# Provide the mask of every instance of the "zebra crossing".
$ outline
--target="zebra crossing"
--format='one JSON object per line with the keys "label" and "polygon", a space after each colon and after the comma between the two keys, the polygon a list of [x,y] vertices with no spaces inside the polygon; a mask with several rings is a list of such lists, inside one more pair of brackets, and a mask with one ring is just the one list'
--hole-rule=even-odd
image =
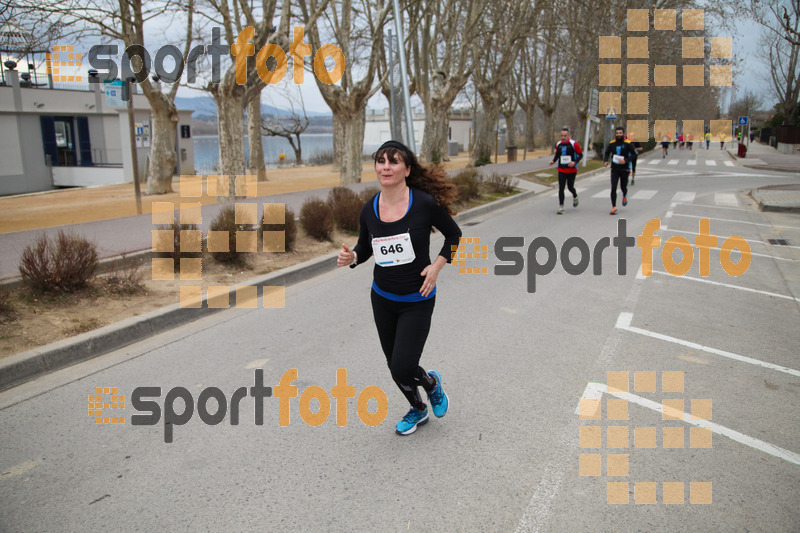
{"label": "zebra crossing", "polygon": [[[713,167],[718,166],[718,161],[711,159],[699,160],[695,159],[665,159],[652,159],[647,162],[648,165],[653,166],[661,165],[664,166],[675,166],[683,164],[686,166],[698,166],[700,161],[706,166]],[[720,163],[727,167],[734,167],[736,166],[734,162],[727,160]]]}
{"label": "zebra crossing", "polygon": [[[719,192],[713,194],[713,205],[724,207],[741,207],[736,193],[732,192]],[[697,193],[690,191],[678,191],[671,197],[670,204],[687,204],[694,203],[697,198]],[[636,189],[628,198],[633,201],[650,200],[656,197],[660,191],[648,189]],[[591,195],[591,198],[596,198],[609,199],[611,188],[606,188]],[[621,199],[621,191],[617,194]],[[582,190],[578,189],[580,195]]]}

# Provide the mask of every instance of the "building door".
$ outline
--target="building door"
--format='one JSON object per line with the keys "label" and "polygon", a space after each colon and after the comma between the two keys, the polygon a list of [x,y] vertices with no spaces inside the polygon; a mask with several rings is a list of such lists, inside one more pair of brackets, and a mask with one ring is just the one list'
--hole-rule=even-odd
{"label": "building door", "polygon": [[77,161],[74,130],[72,117],[55,117],[55,130],[57,153],[57,164],[61,166],[75,166]]}

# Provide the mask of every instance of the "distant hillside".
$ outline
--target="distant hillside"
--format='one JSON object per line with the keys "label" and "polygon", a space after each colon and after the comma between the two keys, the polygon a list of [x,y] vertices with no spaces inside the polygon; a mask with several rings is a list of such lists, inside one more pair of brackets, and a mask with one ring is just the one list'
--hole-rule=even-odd
{"label": "distant hillside", "polygon": [[[179,110],[194,110],[193,117],[196,121],[208,122],[216,122],[217,118],[217,111],[216,104],[211,96],[202,96],[198,97],[175,97],[175,103]],[[262,104],[262,116],[286,117],[291,115],[291,111],[280,109],[270,105]],[[332,117],[330,112],[325,113],[312,111],[306,111],[307,116],[311,119],[315,117]]]}

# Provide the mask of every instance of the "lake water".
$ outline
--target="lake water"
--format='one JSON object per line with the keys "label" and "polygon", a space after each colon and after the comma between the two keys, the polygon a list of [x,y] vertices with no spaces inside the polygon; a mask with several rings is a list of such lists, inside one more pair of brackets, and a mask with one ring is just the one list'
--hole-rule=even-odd
{"label": "lake water", "polygon": [[[218,135],[199,135],[194,137],[194,152],[195,172],[200,173],[216,173],[219,157]],[[294,151],[286,138],[263,136],[262,141],[265,161],[267,168],[275,168],[279,166],[279,157],[281,153],[285,154],[285,163],[294,163],[295,159]],[[301,134],[302,154],[304,162],[308,163],[313,156],[328,153],[333,154],[333,134]],[[379,146],[371,143],[364,143],[365,154],[371,154]],[[249,157],[249,149],[245,135],[245,157]]]}

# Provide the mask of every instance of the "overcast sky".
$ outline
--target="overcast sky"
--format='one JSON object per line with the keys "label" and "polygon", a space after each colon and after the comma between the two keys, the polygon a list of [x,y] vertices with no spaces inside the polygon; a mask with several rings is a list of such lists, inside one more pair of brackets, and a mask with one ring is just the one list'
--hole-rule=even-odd
{"label": "overcast sky", "polygon": [[[775,102],[768,80],[768,65],[757,56],[759,37],[762,29],[757,23],[739,20],[736,24],[735,34],[732,35],[734,56],[742,59],[742,66],[734,70],[734,89],[727,91],[722,107],[726,109],[730,101],[731,93],[738,97],[748,90],[755,92],[762,100],[762,108],[771,109]],[[307,73],[303,84],[297,87],[302,93],[305,106],[309,110],[321,112],[330,112],[321,96],[312,75]],[[148,49],[156,50],[164,41],[165,36],[173,33],[165,27],[160,28],[157,22],[149,26]],[[280,103],[285,102],[276,86],[269,86],[262,92],[262,101],[280,107],[288,107]],[[369,108],[381,110],[389,104],[379,91],[369,102]],[[207,95],[204,92],[181,87],[178,95],[186,97]],[[707,36],[723,36],[722,32],[706,31]],[[422,106],[419,100],[415,95],[412,99],[412,106]],[[287,82],[291,77],[291,68],[287,73]],[[90,67],[85,61],[83,71]],[[309,56],[306,61],[314,61]],[[102,43],[109,43],[105,38]]]}

